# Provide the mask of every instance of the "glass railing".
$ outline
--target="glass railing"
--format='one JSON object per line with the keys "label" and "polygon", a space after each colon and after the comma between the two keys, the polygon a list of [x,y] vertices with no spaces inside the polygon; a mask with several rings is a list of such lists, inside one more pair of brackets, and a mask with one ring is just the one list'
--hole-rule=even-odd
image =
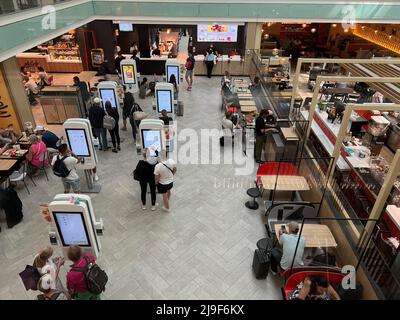
{"label": "glass railing", "polygon": [[72,1],[73,0],[1,0],[0,3],[0,15],[2,15],[16,13],[26,10],[38,8],[48,5],[52,5],[60,3]]}

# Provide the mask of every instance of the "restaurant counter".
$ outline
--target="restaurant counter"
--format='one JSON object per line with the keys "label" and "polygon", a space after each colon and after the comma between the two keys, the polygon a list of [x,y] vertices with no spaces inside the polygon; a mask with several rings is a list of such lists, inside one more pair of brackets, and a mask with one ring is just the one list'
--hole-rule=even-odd
{"label": "restaurant counter", "polygon": [[[149,58],[144,58],[137,56],[140,60],[139,66],[137,66],[138,70],[141,75],[164,75],[165,73],[165,65],[168,58],[164,55],[165,56],[153,56]],[[123,55],[126,59],[130,59],[132,55],[130,54],[123,54]]]}
{"label": "restaurant counter", "polygon": [[[233,75],[242,75],[244,68],[244,63],[240,55],[228,57],[228,55],[222,55],[217,58],[212,71],[212,75],[220,75],[220,76],[224,75],[226,70]],[[197,55],[194,56],[196,63],[195,62],[194,73],[196,75],[207,75],[207,70],[205,60],[205,55]]]}
{"label": "restaurant counter", "polygon": [[36,72],[39,66],[43,67],[46,72],[56,72],[77,73],[83,71],[82,60],[59,60],[51,59],[49,54],[29,52],[25,52],[16,55],[17,61],[20,67],[24,66],[27,70],[32,72]]}

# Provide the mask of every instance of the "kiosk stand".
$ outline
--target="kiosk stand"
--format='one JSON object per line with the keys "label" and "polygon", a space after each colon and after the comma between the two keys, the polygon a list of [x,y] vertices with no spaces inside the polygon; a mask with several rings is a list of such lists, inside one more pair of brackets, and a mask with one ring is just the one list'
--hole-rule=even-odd
{"label": "kiosk stand", "polygon": [[84,170],[87,183],[87,189],[81,188],[81,192],[86,193],[99,193],[102,187],[97,183],[93,183],[92,174],[92,170],[95,168],[98,161],[96,152],[95,152],[91,127],[90,123],[88,119],[72,118],[65,121],[63,125],[68,146],[75,155],[82,160],[75,166],[79,170]]}
{"label": "kiosk stand", "polygon": [[164,124],[162,120],[158,119],[145,119],[141,121],[139,128],[140,140],[140,149],[138,149],[138,152],[147,148],[154,152],[156,150],[159,152],[164,149],[166,149],[166,145],[164,129]]}
{"label": "kiosk stand", "polygon": [[49,210],[52,220],[52,224],[54,231],[49,232],[50,241],[52,245],[60,245],[64,256],[67,256],[68,247],[74,245],[78,245],[82,248],[84,252],[89,252],[97,259],[101,249],[101,245],[98,236],[103,234],[104,227],[102,219],[96,221],[92,204],[89,196],[80,194],[57,194],[49,205]]}
{"label": "kiosk stand", "polygon": [[125,59],[120,62],[122,78],[122,83],[127,87],[127,91],[131,92],[132,93],[138,92],[139,88],[138,82],[139,78],[137,71],[136,61],[133,59]]}
{"label": "kiosk stand", "polygon": [[183,79],[181,76],[181,67],[180,62],[175,59],[168,59],[165,65],[165,68],[166,82],[169,83],[170,78],[172,74],[174,74],[178,85],[179,85],[182,83]]}
{"label": "kiosk stand", "polygon": [[117,89],[117,83],[113,81],[103,81],[98,84],[97,89],[98,87],[98,93],[101,100],[101,105],[104,110],[105,108],[105,104],[108,100],[110,102],[112,107],[114,108],[118,108],[119,102],[117,96],[118,98]]}

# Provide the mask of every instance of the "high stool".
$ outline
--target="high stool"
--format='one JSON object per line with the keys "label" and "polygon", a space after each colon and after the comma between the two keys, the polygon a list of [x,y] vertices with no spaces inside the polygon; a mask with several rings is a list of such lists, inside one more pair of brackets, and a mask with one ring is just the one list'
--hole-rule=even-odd
{"label": "high stool", "polygon": [[245,205],[248,209],[255,210],[256,210],[259,208],[259,204],[257,203],[256,198],[260,197],[260,192],[258,188],[254,187],[255,188],[249,188],[247,191],[247,195],[251,197],[253,199],[251,200],[246,202]]}

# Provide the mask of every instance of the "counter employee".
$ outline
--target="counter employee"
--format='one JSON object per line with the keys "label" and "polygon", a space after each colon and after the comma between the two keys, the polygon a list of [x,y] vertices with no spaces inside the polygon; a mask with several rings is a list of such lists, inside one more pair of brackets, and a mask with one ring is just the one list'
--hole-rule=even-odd
{"label": "counter employee", "polygon": [[266,134],[276,131],[276,120],[271,110],[262,109],[259,115],[256,120],[255,130],[256,136],[255,147],[254,152],[254,156],[257,163],[261,163],[261,155],[263,146],[266,140]]}

